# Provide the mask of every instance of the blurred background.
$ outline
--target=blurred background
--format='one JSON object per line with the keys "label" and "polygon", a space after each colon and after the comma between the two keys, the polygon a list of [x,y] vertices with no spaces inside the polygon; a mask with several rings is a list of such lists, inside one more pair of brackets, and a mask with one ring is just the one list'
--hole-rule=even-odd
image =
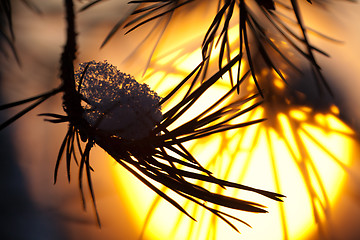
{"label": "blurred background", "polygon": [[[228,239],[320,239],[319,226],[324,226],[325,237],[332,239],[359,239],[360,233],[357,224],[360,220],[359,157],[357,137],[360,129],[360,97],[357,91],[360,84],[360,63],[358,59],[360,51],[359,3],[344,1],[318,1],[324,4],[302,5],[305,24],[340,42],[331,41],[312,35],[311,42],[328,53],[332,57],[316,56],[336,95],[327,109],[311,115],[305,108],[279,108],[275,115],[265,116],[275,121],[292,122],[294,132],[311,133],[299,141],[306,146],[314,146],[315,150],[305,147],[284,146],[270,154],[275,144],[282,147],[283,141],[276,142],[279,137],[275,132],[285,129],[285,124],[277,128],[270,122],[258,128],[251,128],[206,139],[202,142],[187,145],[204,164],[219,177],[225,172],[231,180],[272,191],[278,191],[287,196],[284,206],[261,199],[262,203],[268,207],[269,215],[234,213],[242,219],[249,222],[253,228],[239,225],[240,235],[227,226],[189,205],[199,222],[191,222],[166,203],[157,200],[156,196],[127,172],[119,168],[114,161],[97,146],[91,153],[91,162],[94,169],[93,180],[98,208],[102,224],[102,229],[97,226],[89,195],[87,211],[83,211],[78,183],[77,168],[73,167],[71,183],[67,183],[65,166],[61,165],[57,183],[53,185],[53,171],[59,149],[67,128],[66,124],[54,124],[44,121],[37,115],[41,113],[62,113],[62,96],[55,96],[1,132],[0,205],[1,210],[0,237],[6,239],[137,239],[141,236],[145,239],[210,239],[228,234]],[[107,60],[121,70],[148,84],[162,96],[177,81],[187,75],[201,58],[198,51],[202,38],[214,15],[217,3],[198,4],[191,12],[184,11],[177,14],[160,40],[161,27],[153,30],[151,24],[124,36],[124,31],[120,31],[101,49],[101,44],[117,21],[129,15],[134,8],[125,1],[108,0],[77,14],[78,50],[77,63],[92,60]],[[3,39],[1,46],[5,49],[1,55],[0,91],[0,103],[7,103],[42,93],[59,85],[59,60],[65,40],[64,10],[62,1],[51,0],[47,1],[33,0],[40,13],[30,8],[22,1],[12,1],[12,7],[15,44],[20,60],[19,65]],[[299,155],[305,158],[312,156],[323,161],[310,169],[317,169],[322,180],[304,184],[304,174],[291,165],[294,149],[306,149],[307,155]],[[15,113],[17,109],[0,113],[2,122]],[[321,192],[318,202],[313,204],[312,191]],[[319,214],[321,225],[316,225],[315,214]],[[77,10],[87,2],[76,1]],[[235,145],[241,141],[241,136],[247,139],[243,145]],[[310,72],[301,78],[312,78]],[[147,41],[141,42],[151,32]],[[338,108],[331,108],[334,102]],[[250,176],[257,176],[258,182]],[[157,41],[158,47],[152,51]],[[153,60],[148,62],[152,54]]]}

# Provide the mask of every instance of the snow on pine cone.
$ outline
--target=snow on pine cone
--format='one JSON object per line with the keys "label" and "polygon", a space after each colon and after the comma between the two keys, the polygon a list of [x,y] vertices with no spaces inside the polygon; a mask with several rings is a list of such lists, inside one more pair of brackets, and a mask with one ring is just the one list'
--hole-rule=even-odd
{"label": "snow on pine cone", "polygon": [[76,86],[78,89],[81,82],[79,91],[83,98],[84,118],[91,126],[117,137],[129,140],[138,140],[148,136],[150,131],[162,120],[162,116],[161,109],[159,105],[160,97],[145,84],[138,83],[133,77],[120,71],[114,66],[105,61],[99,62],[92,61],[80,63],[80,68],[75,73]]}

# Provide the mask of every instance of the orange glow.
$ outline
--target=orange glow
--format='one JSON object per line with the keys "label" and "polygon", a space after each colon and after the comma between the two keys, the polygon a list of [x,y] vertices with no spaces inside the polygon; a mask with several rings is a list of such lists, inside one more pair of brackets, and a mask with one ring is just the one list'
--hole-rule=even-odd
{"label": "orange glow", "polygon": [[[240,239],[303,239],[318,228],[316,224],[326,221],[326,213],[330,207],[334,205],[346,174],[344,166],[350,166],[357,143],[351,137],[355,133],[337,117],[338,109],[333,105],[328,113],[314,113],[310,106],[300,106],[293,108],[289,105],[269,114],[268,106],[264,105],[243,116],[241,122],[265,117],[269,121],[244,128],[210,136],[204,139],[185,143],[186,147],[204,167],[210,170],[214,176],[257,188],[281,193],[287,196],[281,204],[251,193],[229,189],[225,190],[217,186],[211,186],[213,191],[235,197],[258,202],[268,207],[269,214],[257,214],[230,210],[231,214],[249,223],[253,227],[235,223],[242,234],[237,233],[221,220],[188,201],[174,197],[199,222],[194,222],[155,194],[117,164],[113,165],[114,175],[121,190],[121,195],[125,198],[134,215],[134,220],[143,231],[144,239]],[[182,80],[185,74],[200,62],[200,49],[179,58],[178,51],[164,57],[157,57],[145,76],[145,81],[162,96],[166,95],[173,87]],[[223,95],[229,88],[229,77],[227,73],[216,85],[209,89],[189,111],[179,120],[179,124],[196,115]],[[163,108],[167,109],[182,98],[185,92],[180,92]],[[154,69],[165,65],[176,70],[171,74]],[[276,78],[273,83],[278,89],[283,90],[286,86],[280,78]],[[256,89],[251,76],[247,86],[248,91]],[[232,75],[237,76],[236,65],[232,70]],[[173,197],[167,189],[162,189]],[[213,52],[219,54],[216,47]],[[242,70],[246,64],[242,64]]]}
{"label": "orange glow", "polygon": [[[283,203],[278,204],[266,199],[262,199],[249,193],[217,189],[221,193],[253,200],[259,201],[268,207],[269,214],[260,214],[237,212],[231,213],[251,224],[252,229],[238,224],[241,234],[240,236],[227,225],[202,209],[186,201],[179,201],[199,222],[194,222],[180,213],[169,204],[159,200],[157,196],[144,188],[140,183],[129,183],[128,178],[121,167],[116,165],[114,171],[120,185],[126,182],[127,188],[121,187],[127,191],[122,193],[128,200],[141,226],[144,220],[144,216],[151,208],[153,203],[155,206],[147,226],[145,235],[152,239],[209,239],[209,235],[215,239],[235,239],[239,237],[246,239],[281,239],[286,235],[291,239],[302,239],[312,231],[316,230],[314,211],[319,215],[321,221],[325,220],[325,214],[320,205],[327,207],[334,204],[346,173],[341,165],[350,166],[355,144],[351,138],[338,132],[347,127],[333,115],[322,115],[325,122],[305,122],[290,131],[286,128],[295,122],[289,115],[281,114],[278,119],[280,126],[284,131],[280,134],[273,128],[266,123],[210,137],[206,139],[194,142],[187,146],[203,165],[212,171],[215,176],[222,177],[248,185],[268,190],[281,192],[287,196]],[[328,122],[337,121],[340,127],[326,130]],[[252,113],[255,115],[263,114],[261,109]]]}
{"label": "orange glow", "polygon": [[330,110],[333,114],[338,115],[339,115],[340,111],[338,107],[336,105],[332,105],[330,108]]}
{"label": "orange glow", "polygon": [[303,111],[296,109],[292,109],[289,113],[290,116],[295,119],[301,121],[305,121],[307,118],[306,112],[305,114]]}
{"label": "orange glow", "polygon": [[285,84],[283,80],[279,78],[277,78],[274,80],[274,84],[278,89],[283,90],[285,88]]}

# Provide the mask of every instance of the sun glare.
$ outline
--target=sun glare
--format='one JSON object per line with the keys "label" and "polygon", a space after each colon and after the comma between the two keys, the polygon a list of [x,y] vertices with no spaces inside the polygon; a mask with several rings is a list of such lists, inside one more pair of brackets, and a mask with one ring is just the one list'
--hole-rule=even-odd
{"label": "sun glare", "polygon": [[[289,105],[278,109],[264,104],[243,116],[240,120],[245,121],[263,118],[268,118],[265,122],[239,129],[217,134],[198,140],[186,143],[186,147],[206,169],[210,170],[214,176],[257,188],[281,193],[286,196],[282,204],[251,193],[213,186],[211,190],[219,193],[252,201],[256,201],[266,206],[269,213],[259,214],[236,211],[230,213],[251,225],[251,228],[245,224],[237,223],[240,234],[224,222],[200,207],[188,201],[179,198],[178,201],[198,222],[193,221],[144,186],[118,164],[113,165],[114,174],[121,196],[127,200],[128,207],[145,239],[240,239],[305,239],[310,234],[325,226],[329,211],[335,204],[346,175],[346,166],[350,166],[356,147],[353,131],[338,118],[339,110],[336,106],[331,106],[327,112],[315,112],[311,106],[295,106]],[[168,73],[149,68],[145,76],[145,81],[163,97],[185,77],[180,74]],[[183,73],[190,71],[190,66],[196,66],[202,59],[199,50],[179,58],[179,52],[173,52],[163,57],[158,57],[152,66],[164,66],[173,63],[178,72]],[[200,98],[198,103],[188,111],[181,121],[195,115],[222,96],[228,88],[229,80],[227,75]],[[278,90],[282,90],[287,86],[279,77],[272,82]],[[186,92],[180,92],[168,103],[169,107],[180,100]],[[250,77],[247,89],[255,88]],[[161,189],[172,196],[166,188]],[[233,42],[237,39],[230,37]]]}
{"label": "sun glare", "polygon": [[[296,128],[288,129],[289,125],[299,121],[298,116],[293,117],[282,113],[277,118],[281,129],[275,129],[266,123],[261,124],[228,133],[210,137],[204,140],[193,142],[190,147],[190,151],[216,176],[221,177],[247,185],[281,193],[287,196],[283,203],[274,203],[264,199],[264,203],[268,208],[269,214],[259,214],[238,212],[233,214],[249,223],[252,227],[240,226],[241,236],[247,239],[304,239],[306,235],[316,230],[316,222],[325,220],[327,210],[335,204],[339,192],[346,173],[342,166],[351,164],[352,155],[355,149],[355,145],[348,127],[335,116],[328,114],[321,114],[323,121],[305,122],[299,124]],[[157,196],[144,188],[140,183],[129,184],[129,175],[117,165],[113,170],[121,188],[121,194],[127,198],[135,216],[135,220],[141,227],[145,220],[144,214],[151,210],[150,219],[147,223],[145,236],[149,236],[149,239],[213,239],[225,239],[236,239],[240,236],[224,223],[187,202],[183,200],[182,205],[190,208],[189,212],[195,216],[199,223],[193,222],[168,204],[160,201]],[[227,189],[223,193],[248,199],[253,197]],[[307,113],[295,110],[301,112],[300,122]],[[334,121],[338,125],[328,125]],[[260,109],[253,115],[259,115]]]}

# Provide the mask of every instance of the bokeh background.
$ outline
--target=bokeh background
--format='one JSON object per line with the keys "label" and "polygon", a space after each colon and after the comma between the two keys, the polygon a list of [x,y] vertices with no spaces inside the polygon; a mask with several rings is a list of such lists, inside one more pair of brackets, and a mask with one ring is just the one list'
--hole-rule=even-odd
{"label": "bokeh background", "polygon": [[[87,211],[83,211],[77,181],[77,170],[73,168],[71,183],[67,182],[64,166],[60,167],[60,173],[57,184],[53,186],[53,171],[59,147],[65,134],[66,124],[55,125],[44,121],[37,115],[46,112],[61,113],[61,96],[55,96],[0,133],[0,156],[1,160],[0,175],[0,238],[8,239],[139,239],[147,210],[140,207],[140,212],[135,213],[124,192],[133,192],[133,198],[140,198],[147,205],[154,200],[148,195],[141,195],[146,189],[133,188],[129,183],[135,181],[126,171],[121,171],[127,180],[119,183],[116,179],[116,173],[113,168],[114,163],[98,146],[91,154],[92,166],[95,170],[93,179],[98,207],[103,227],[98,229],[90,201],[88,201]],[[5,103],[14,101],[38,94],[58,86],[59,60],[65,38],[65,26],[63,5],[61,1],[53,0],[46,1],[34,0],[33,3],[41,10],[40,14],[30,9],[21,1],[12,1],[15,44],[22,64],[18,64],[7,48],[6,42],[2,44],[9,56],[1,55],[0,90],[0,102]],[[310,6],[304,7],[304,17],[306,25],[342,42],[338,43],[315,37],[310,38],[312,42],[330,54],[331,58],[317,56],[324,73],[334,87],[336,95],[335,101],[340,110],[341,117],[357,134],[360,130],[360,96],[358,92],[360,85],[360,63],[358,59],[360,52],[360,28],[358,24],[360,17],[360,7],[358,3],[342,1],[325,1],[327,6],[318,6],[314,11]],[[152,27],[146,25],[142,30],[123,36],[124,31],[120,31],[100,50],[100,46],[105,37],[118,20],[129,14],[131,7],[125,1],[113,0],[104,2],[86,11],[78,13],[78,62],[93,60],[107,60],[138,79],[145,79],[144,71],[158,34],[154,33],[145,44],[139,45]],[[181,50],[191,52],[200,46],[202,33],[206,30],[213,16],[211,3],[201,5],[190,14],[180,14],[159,45],[155,58],[170,49],[180,46],[187,46]],[[354,179],[346,178],[331,212],[333,227],[336,231],[335,239],[358,239],[360,235],[358,224],[360,220],[359,187]],[[190,69],[185,66],[181,69],[154,62],[149,68],[180,76]],[[351,167],[355,175],[360,176],[359,160],[355,153]],[[144,239],[163,239],[159,233],[157,238],[155,234],[144,234]],[[13,111],[1,112],[1,120],[5,119],[17,110]],[[307,239],[317,239],[317,234],[308,233]],[[196,18],[199,24],[192,24]],[[244,232],[239,238],[246,236]],[[253,231],[249,228],[243,231]],[[197,224],[201,226],[201,220]]]}

